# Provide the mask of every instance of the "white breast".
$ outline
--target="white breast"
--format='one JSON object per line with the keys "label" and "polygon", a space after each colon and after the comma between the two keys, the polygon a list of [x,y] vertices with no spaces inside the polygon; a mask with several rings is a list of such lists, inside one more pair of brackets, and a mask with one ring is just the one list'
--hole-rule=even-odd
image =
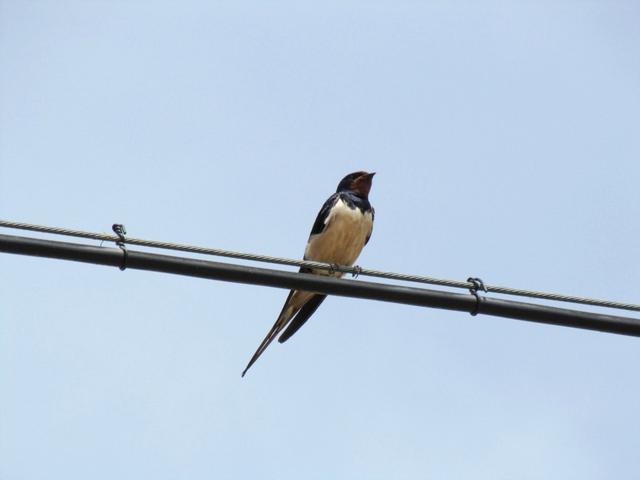
{"label": "white breast", "polygon": [[363,213],[359,208],[351,208],[340,198],[325,221],[325,229],[319,234],[310,236],[305,252],[305,259],[351,266],[356,260],[364,246],[366,239],[371,233],[373,221],[371,212]]}

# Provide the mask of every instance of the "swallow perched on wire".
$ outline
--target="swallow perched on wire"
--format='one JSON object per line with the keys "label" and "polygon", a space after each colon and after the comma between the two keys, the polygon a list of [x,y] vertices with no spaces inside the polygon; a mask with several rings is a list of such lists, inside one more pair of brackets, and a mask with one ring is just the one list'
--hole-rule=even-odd
{"label": "swallow perched on wire", "polygon": [[[372,232],[374,217],[374,210],[368,199],[374,173],[359,171],[345,176],[340,182],[335,193],[329,197],[322,207],[313,225],[305,250],[303,259],[339,265],[352,266],[369,240]],[[281,344],[291,337],[309,318],[324,300],[326,295],[297,290],[291,290],[275,323],[256,351],[243,372],[242,377],[280,332],[287,327],[278,340]],[[341,277],[341,272],[301,267],[300,272]]]}

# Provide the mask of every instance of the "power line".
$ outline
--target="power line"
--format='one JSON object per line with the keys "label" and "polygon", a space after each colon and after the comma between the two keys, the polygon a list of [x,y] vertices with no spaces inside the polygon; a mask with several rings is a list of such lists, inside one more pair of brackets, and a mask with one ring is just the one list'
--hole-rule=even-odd
{"label": "power line", "polygon": [[[474,283],[417,275],[388,272],[371,269],[338,265],[331,265],[326,263],[239,252],[222,249],[209,248],[175,243],[141,239],[133,237],[126,237],[126,244],[162,249],[217,256],[267,263],[327,270],[387,279],[428,284],[469,290],[475,287]],[[640,305],[620,302],[522,289],[493,285],[485,285],[486,292],[548,300],[627,310],[640,312]],[[120,238],[114,235],[38,225],[0,220],[0,227],[24,230],[111,242],[119,242]]]}
{"label": "power line", "polygon": [[102,247],[0,234],[0,251],[11,253],[120,267],[126,259],[126,268],[167,273],[232,282],[311,291],[320,293],[460,311],[489,315],[632,336],[640,336],[640,319],[600,314],[541,305],[419,288],[341,279],[334,277],[284,271],[128,250],[125,257],[121,249]]}

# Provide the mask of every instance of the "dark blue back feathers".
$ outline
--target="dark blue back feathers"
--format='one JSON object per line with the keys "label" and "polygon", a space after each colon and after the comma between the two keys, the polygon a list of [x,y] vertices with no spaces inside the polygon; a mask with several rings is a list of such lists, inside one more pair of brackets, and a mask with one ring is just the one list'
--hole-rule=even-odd
{"label": "dark blue back feathers", "polygon": [[350,208],[354,209],[358,208],[364,213],[369,211],[373,212],[371,205],[367,198],[365,198],[351,191],[338,191],[329,197],[320,210],[313,225],[311,232],[311,235],[319,234],[325,229],[325,222],[331,211],[331,210],[339,199],[343,200]]}

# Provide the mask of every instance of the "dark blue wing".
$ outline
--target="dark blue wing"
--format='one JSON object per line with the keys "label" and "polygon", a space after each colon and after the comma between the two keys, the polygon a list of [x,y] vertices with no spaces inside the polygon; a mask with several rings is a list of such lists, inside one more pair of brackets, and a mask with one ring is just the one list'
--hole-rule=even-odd
{"label": "dark blue wing", "polygon": [[326,297],[326,295],[315,295],[305,304],[290,322],[289,324],[278,340],[279,343],[283,343],[298,331],[316,310]]}
{"label": "dark blue wing", "polygon": [[371,210],[372,220],[372,226],[371,230],[368,235],[365,241],[365,246],[368,243],[372,233],[374,220],[375,220],[375,211],[373,207],[371,207],[370,212]]}
{"label": "dark blue wing", "polygon": [[335,193],[329,197],[320,210],[313,225],[310,236],[321,233],[325,227],[325,222],[331,210],[337,201],[340,197],[340,193]]}

